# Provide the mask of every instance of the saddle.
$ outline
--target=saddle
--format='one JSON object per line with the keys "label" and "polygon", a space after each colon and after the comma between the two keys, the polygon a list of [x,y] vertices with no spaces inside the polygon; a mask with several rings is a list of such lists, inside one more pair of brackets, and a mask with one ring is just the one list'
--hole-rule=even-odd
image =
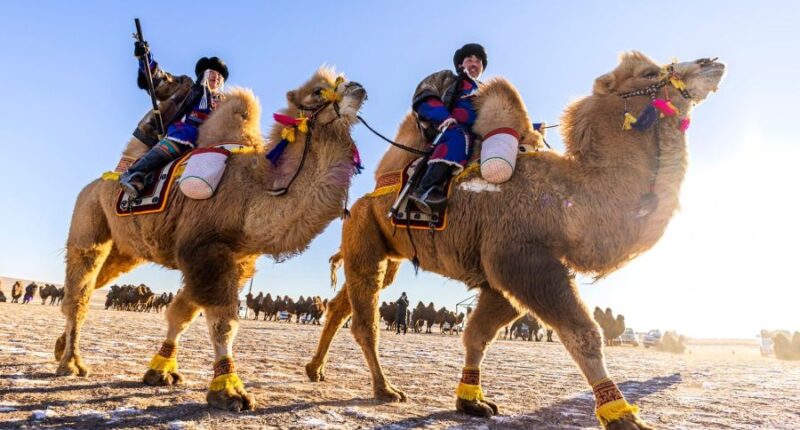
{"label": "saddle", "polygon": [[118,216],[127,216],[162,212],[165,208],[171,192],[176,185],[176,181],[180,176],[185,167],[185,163],[191,153],[191,151],[170,162],[160,169],[148,175],[145,181],[145,185],[137,198],[133,198],[120,189],[115,208],[115,214]]}

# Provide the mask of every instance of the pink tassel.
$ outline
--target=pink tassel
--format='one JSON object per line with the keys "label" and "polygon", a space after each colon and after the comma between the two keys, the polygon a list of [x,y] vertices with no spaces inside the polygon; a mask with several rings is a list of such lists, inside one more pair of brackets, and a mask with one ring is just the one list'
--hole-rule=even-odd
{"label": "pink tassel", "polygon": [[652,105],[661,112],[661,114],[668,117],[676,115],[678,112],[677,108],[673,105],[670,101],[662,99],[656,99],[652,101]]}
{"label": "pink tassel", "polygon": [[275,121],[285,126],[295,126],[299,124],[300,120],[294,118],[290,116],[278,113],[273,113],[273,117]]}
{"label": "pink tassel", "polygon": [[680,120],[679,128],[682,133],[686,133],[684,132],[689,128],[691,121],[690,117],[685,117]]}

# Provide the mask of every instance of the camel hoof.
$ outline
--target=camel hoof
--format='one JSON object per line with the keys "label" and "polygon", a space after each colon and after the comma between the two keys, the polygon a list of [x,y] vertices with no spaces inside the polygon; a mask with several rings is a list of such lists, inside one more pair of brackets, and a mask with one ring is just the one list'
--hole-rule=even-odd
{"label": "camel hoof", "polygon": [[472,401],[458,398],[456,400],[456,409],[460,412],[473,416],[488,418],[498,414],[499,410],[497,406],[494,402],[485,399]]}
{"label": "camel hoof", "polygon": [[65,363],[63,362],[60,363],[56,371],[56,376],[76,376],[85,377],[89,375],[89,369],[78,359],[73,358]]}
{"label": "camel hoof", "polygon": [[65,334],[62,334],[57,340],[55,344],[54,350],[55,360],[60,361],[63,356],[65,350],[66,336]]}
{"label": "camel hoof", "polygon": [[175,385],[183,382],[183,376],[178,372],[163,372],[153,369],[148,369],[143,378],[144,383],[151,386],[158,386]]}
{"label": "camel hoof", "polygon": [[642,420],[638,416],[632,415],[626,415],[622,419],[609,422],[605,427],[606,430],[655,430],[655,428],[649,425]]}
{"label": "camel hoof", "polygon": [[308,363],[305,367],[306,373],[308,377],[311,382],[324,382],[325,380],[324,370],[322,368],[314,366],[313,363]]}
{"label": "camel hoof", "polygon": [[385,402],[406,402],[408,399],[406,395],[403,391],[399,390],[388,384],[382,388],[376,389],[375,394],[375,398],[380,401]]}
{"label": "camel hoof", "polygon": [[207,401],[209,405],[215,408],[233,412],[250,411],[254,410],[256,406],[256,401],[254,397],[248,393],[242,388],[229,389],[217,391],[213,391],[209,390],[207,394]]}

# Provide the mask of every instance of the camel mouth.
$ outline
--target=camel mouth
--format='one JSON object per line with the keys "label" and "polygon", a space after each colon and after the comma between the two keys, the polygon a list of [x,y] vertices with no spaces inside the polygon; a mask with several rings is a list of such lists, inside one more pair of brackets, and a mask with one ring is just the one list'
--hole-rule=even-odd
{"label": "camel mouth", "polygon": [[344,116],[356,118],[355,116],[363,104],[367,99],[367,91],[363,86],[356,82],[348,82],[345,86],[342,93],[344,97],[340,103],[340,111]]}

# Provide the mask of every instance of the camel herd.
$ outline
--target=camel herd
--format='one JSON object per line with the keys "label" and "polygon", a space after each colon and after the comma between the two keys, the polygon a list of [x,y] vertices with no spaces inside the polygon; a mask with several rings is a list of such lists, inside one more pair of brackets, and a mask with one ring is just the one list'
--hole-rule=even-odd
{"label": "camel herd", "polygon": [[263,314],[263,320],[276,321],[285,320],[290,323],[295,316],[295,323],[307,323],[320,325],[320,321],[327,307],[328,299],[322,300],[320,296],[311,297],[305,298],[301,295],[297,301],[288,296],[283,297],[277,296],[274,300],[269,292],[265,295],[261,291],[257,296],[253,297],[252,293],[248,293],[246,297],[246,303],[247,309],[252,310],[254,314],[254,320],[258,320],[259,314]]}
{"label": "camel herd", "polygon": [[[41,286],[34,282],[32,282],[23,288],[23,283],[18,280],[13,285],[11,291],[11,303],[19,303],[20,298],[24,299],[21,303],[26,304],[32,302],[38,292],[42,300],[42,305],[47,304],[47,299],[50,299],[49,305],[60,305],[64,296],[64,287],[60,288],[52,284],[45,284]],[[7,302],[7,298],[2,290],[2,283],[0,283],[0,302]]]}
{"label": "camel herd", "polygon": [[171,303],[174,297],[173,293],[163,293],[160,295],[155,294],[148,286],[141,284],[137,286],[131,285],[112,285],[106,297],[105,305],[105,309],[113,308],[115,310],[120,310],[144,312],[150,312],[154,310],[159,313],[164,308]]}

